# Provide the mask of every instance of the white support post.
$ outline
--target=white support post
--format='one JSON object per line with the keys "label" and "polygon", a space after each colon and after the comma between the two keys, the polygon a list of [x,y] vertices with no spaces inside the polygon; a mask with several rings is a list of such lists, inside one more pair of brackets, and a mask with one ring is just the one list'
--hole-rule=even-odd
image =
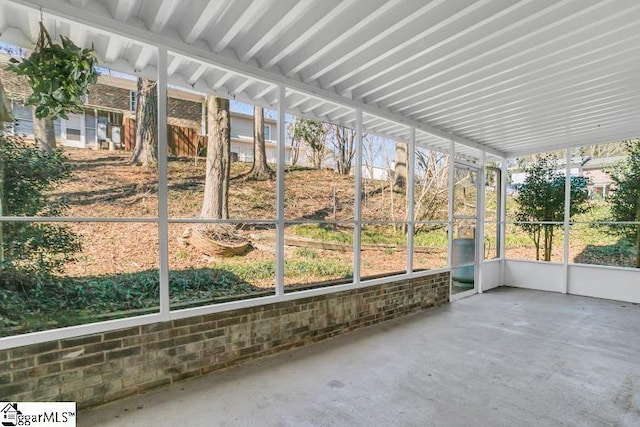
{"label": "white support post", "polygon": [[278,85],[277,112],[278,112],[277,127],[277,134],[278,132],[277,147],[276,200],[276,296],[284,296],[284,266],[285,262],[284,241],[285,215],[284,203],[285,201],[285,104],[285,85]]}
{"label": "white support post", "polygon": [[356,160],[354,174],[355,193],[354,202],[354,221],[353,244],[353,282],[355,286],[360,283],[361,273],[361,236],[362,214],[362,163],[363,141],[363,115],[361,110],[356,110],[356,147],[355,156]]}
{"label": "white support post", "polygon": [[475,236],[477,260],[476,264],[478,267],[476,277],[478,285],[477,290],[479,294],[483,293],[483,274],[482,276],[485,255],[485,235],[484,231],[485,219],[485,213],[486,159],[486,152],[482,149],[480,159],[480,165],[477,188],[478,188],[477,201],[477,219]]}
{"label": "white support post", "polygon": [[500,264],[500,274],[499,285],[501,286],[505,285],[504,281],[506,249],[506,217],[507,187],[508,161],[506,158],[502,158],[501,165],[501,200],[499,224],[500,230],[499,252]]}
{"label": "white support post", "polygon": [[409,154],[408,158],[407,173],[408,177],[407,182],[407,199],[406,203],[407,229],[407,273],[410,274],[413,272],[414,236],[415,223],[414,218],[415,208],[414,210],[415,180],[415,163],[416,157],[415,148],[415,127],[410,127],[410,134],[408,146]]}
{"label": "white support post", "polygon": [[160,312],[163,319],[170,319],[170,313],[168,246],[169,235],[168,224],[168,166],[167,155],[168,151],[167,132],[167,85],[168,81],[167,70],[167,49],[163,47],[158,47],[158,79],[157,83],[158,99],[157,107],[158,117],[158,194],[158,222],[159,244],[159,255]]}
{"label": "white support post", "polygon": [[448,266],[450,270],[450,291],[449,289],[450,301],[452,296],[453,276],[453,264],[452,260],[453,254],[453,242],[454,226],[453,222],[454,212],[454,192],[455,176],[454,178],[455,170],[455,142],[451,139],[449,146],[449,159],[450,163],[449,168],[449,187],[448,196],[449,200],[448,209]]}
{"label": "white support post", "polygon": [[568,269],[569,259],[570,220],[570,211],[571,179],[571,149],[567,147],[566,154],[565,188],[564,219],[564,230],[563,253],[563,293],[568,293],[568,289],[569,273]]}

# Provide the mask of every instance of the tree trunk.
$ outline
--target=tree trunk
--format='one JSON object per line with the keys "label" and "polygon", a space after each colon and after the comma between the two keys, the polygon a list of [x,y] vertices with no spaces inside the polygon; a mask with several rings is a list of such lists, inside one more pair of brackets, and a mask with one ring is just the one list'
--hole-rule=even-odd
{"label": "tree trunk", "polygon": [[254,133],[253,156],[253,161],[252,168],[250,172],[250,177],[259,180],[265,180],[271,178],[271,172],[268,167],[266,157],[266,150],[264,134],[264,112],[262,107],[254,106]]}
{"label": "tree trunk", "polygon": [[299,158],[300,142],[301,141],[296,140],[294,136],[292,134],[291,139],[292,152],[291,161],[291,165],[294,166],[297,164]]}
{"label": "tree trunk", "polygon": [[35,106],[33,112],[33,129],[36,146],[41,150],[45,152],[51,152],[56,147],[55,134],[55,130],[53,120],[50,118],[44,118],[40,119],[35,116]]}
{"label": "tree trunk", "polygon": [[141,164],[146,167],[157,167],[158,151],[158,131],[157,108],[158,104],[157,93],[157,82],[148,79],[138,78],[137,86],[136,107],[136,133],[134,150],[129,163],[136,165]]}
{"label": "tree trunk", "polygon": [[336,154],[336,167],[338,174],[347,175],[351,172],[353,158],[355,153],[355,147],[354,143],[355,137],[355,130],[341,126],[335,125],[333,126],[334,136],[334,146]]}
{"label": "tree trunk", "polygon": [[230,127],[229,100],[208,95],[207,100],[207,122],[208,136],[206,166],[205,186],[201,218],[212,219],[228,219],[228,199],[230,172]]}
{"label": "tree trunk", "polygon": [[540,260],[540,239],[541,231],[540,226],[534,226],[533,233],[532,232],[534,244],[536,249],[536,260]]}
{"label": "tree trunk", "polygon": [[554,234],[554,230],[553,226],[545,225],[544,228],[545,231],[544,236],[545,236],[544,259],[546,261],[551,261],[552,247]]}
{"label": "tree trunk", "polygon": [[406,188],[408,173],[407,167],[408,163],[408,149],[407,144],[403,142],[397,141],[395,145],[395,174],[394,178],[393,191],[400,192],[405,190]]}

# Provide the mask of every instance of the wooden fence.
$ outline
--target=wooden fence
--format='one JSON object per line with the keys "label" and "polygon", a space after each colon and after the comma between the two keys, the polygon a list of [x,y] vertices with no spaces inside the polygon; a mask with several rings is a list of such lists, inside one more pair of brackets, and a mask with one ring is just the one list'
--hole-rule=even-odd
{"label": "wooden fence", "polygon": [[[173,156],[183,157],[206,156],[206,149],[207,141],[206,136],[200,135],[196,129],[167,124],[168,155]],[[122,136],[124,149],[128,151],[133,151],[135,144],[135,120],[131,118],[124,120]]]}

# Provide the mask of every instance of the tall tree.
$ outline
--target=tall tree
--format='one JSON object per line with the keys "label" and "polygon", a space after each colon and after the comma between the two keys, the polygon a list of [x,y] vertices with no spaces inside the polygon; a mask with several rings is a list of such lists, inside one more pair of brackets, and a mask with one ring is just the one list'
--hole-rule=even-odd
{"label": "tall tree", "polygon": [[352,166],[355,153],[355,130],[353,129],[337,125],[329,125],[332,133],[331,142],[333,149],[336,166],[336,170],[339,174],[348,175],[351,171]]}
{"label": "tall tree", "polygon": [[208,133],[205,184],[203,203],[200,218],[211,219],[229,219],[228,201],[230,174],[230,123],[229,100],[209,95],[206,100],[207,114],[207,127]]}
{"label": "tall tree", "polygon": [[141,164],[146,167],[157,167],[158,153],[158,129],[157,108],[158,104],[157,91],[157,82],[148,79],[138,78],[137,84],[136,103],[136,126],[135,145],[130,163],[136,165]]}
{"label": "tall tree", "polygon": [[[555,160],[550,156],[539,156],[535,162],[525,167],[526,178],[523,183],[516,186],[517,194],[514,199],[518,205],[516,216],[518,226],[527,232],[533,240],[536,250],[536,260],[540,260],[540,249],[543,248],[543,259],[550,262],[555,230],[560,227],[564,219],[565,191],[565,175],[559,171]],[[586,210],[585,204],[588,199],[587,182],[585,177],[570,177],[570,218]]]}
{"label": "tall tree", "polygon": [[[628,156],[618,165],[610,171],[610,175],[615,185],[615,189],[609,200],[611,204],[611,210],[615,221],[634,222],[640,223],[640,139],[636,140],[626,141],[624,145],[628,152]],[[635,268],[640,268],[640,224],[627,224],[622,226],[616,226],[616,229],[622,232],[630,238],[635,240],[636,257],[635,264]]]}
{"label": "tall tree", "polygon": [[265,139],[264,134],[264,111],[262,107],[254,106],[254,132],[253,155],[253,162],[249,177],[259,180],[265,180],[271,178],[272,173],[267,164]]}
{"label": "tall tree", "polygon": [[54,122],[51,117],[38,118],[35,113],[36,109],[34,106],[33,111],[33,130],[35,142],[37,147],[44,152],[51,153],[56,146]]}
{"label": "tall tree", "polygon": [[395,165],[394,172],[395,170],[394,179],[393,190],[397,192],[401,192],[406,190],[408,174],[408,148],[407,143],[400,141],[396,141],[395,148]]}
{"label": "tall tree", "polygon": [[326,128],[321,122],[297,117],[295,120],[293,127],[292,138],[305,143],[309,149],[309,155],[312,164],[315,169],[319,169],[322,167],[322,163],[325,159],[327,152],[325,144]]}

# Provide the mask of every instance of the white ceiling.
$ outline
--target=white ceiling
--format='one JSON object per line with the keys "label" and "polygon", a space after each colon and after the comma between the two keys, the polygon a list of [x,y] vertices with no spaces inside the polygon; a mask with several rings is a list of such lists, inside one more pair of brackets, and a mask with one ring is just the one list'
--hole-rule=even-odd
{"label": "white ceiling", "polygon": [[593,144],[640,136],[640,0],[187,0],[0,0],[0,39],[29,48],[37,36],[41,8],[50,33],[69,35],[77,44],[94,45],[103,65],[121,71],[155,77],[158,45],[168,48],[169,83],[274,108],[278,83],[286,86],[286,109],[291,113],[354,126],[356,109],[363,109],[365,130],[397,139],[408,138],[410,125],[417,128],[417,143],[445,149],[451,139],[471,147],[486,149],[489,154],[509,156],[570,146]]}

